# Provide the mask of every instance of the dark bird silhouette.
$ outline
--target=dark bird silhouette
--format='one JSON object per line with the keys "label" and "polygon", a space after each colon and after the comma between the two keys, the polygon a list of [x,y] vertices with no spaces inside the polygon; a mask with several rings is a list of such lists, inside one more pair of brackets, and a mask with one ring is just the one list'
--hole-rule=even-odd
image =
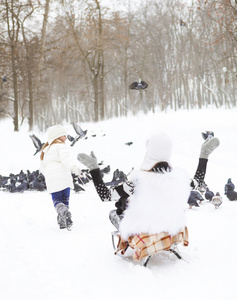
{"label": "dark bird silhouette", "polygon": [[10,178],[11,177],[5,176],[0,175],[0,187],[5,188],[6,184],[7,185]]}
{"label": "dark bird silhouette", "polygon": [[102,173],[106,173],[106,174],[110,172],[111,169],[109,164],[108,166],[100,170]]}
{"label": "dark bird silhouette", "polygon": [[198,201],[202,201],[204,200],[200,193],[197,191],[191,191],[188,201],[189,207],[190,208],[194,207],[192,206],[199,207]]}
{"label": "dark bird silhouette", "polygon": [[79,184],[75,183],[74,184],[73,182],[74,186],[73,190],[77,193],[81,191],[85,191]]}
{"label": "dark bird silhouette", "polygon": [[89,169],[83,169],[81,170],[83,174],[88,180],[92,180],[92,177],[91,177]]}
{"label": "dark bird silhouette", "polygon": [[87,176],[85,172],[82,172],[83,176],[79,176],[75,174],[72,174],[74,184],[75,183],[81,184],[83,185],[89,182],[89,178],[87,178]]}
{"label": "dark bird silhouette", "polygon": [[235,186],[232,182],[231,178],[230,177],[227,181],[227,184],[225,186],[225,193],[227,193],[229,191],[234,191],[235,187]]}
{"label": "dark bird silhouette", "polygon": [[127,176],[123,171],[119,171],[119,169],[116,169],[113,174],[113,176],[112,181],[105,183],[106,186],[115,186],[122,183],[127,181],[128,180]]}
{"label": "dark bird silhouette", "polygon": [[127,145],[129,146],[133,144],[133,142],[128,142],[124,144]]}
{"label": "dark bird silhouette", "polygon": [[225,186],[225,194],[230,201],[232,201],[237,200],[237,192],[234,191],[235,187],[236,186],[232,183],[231,178],[229,178],[226,185]]}
{"label": "dark bird silhouette", "polygon": [[81,139],[86,136],[87,130],[83,131],[80,126],[75,123],[72,124],[75,131],[77,135],[74,137],[73,137],[69,135],[67,135],[68,140],[71,142],[72,142],[70,146],[74,146],[76,142],[80,139]]}
{"label": "dark bird silhouette", "polygon": [[14,189],[10,190],[10,192],[14,193],[18,192],[22,192],[21,193],[29,189],[29,182],[28,184],[27,180],[23,180],[20,184],[16,184],[20,182],[15,182],[15,186]]}
{"label": "dark bird silhouette", "polygon": [[211,201],[214,195],[214,193],[207,188],[206,192],[205,193],[205,199],[209,200],[210,201]]}
{"label": "dark bird silhouette", "polygon": [[40,152],[45,143],[42,143],[38,137],[37,137],[33,134],[29,136],[31,137],[29,138],[31,138],[36,149],[36,152],[33,154],[35,155],[39,152]]}
{"label": "dark bird silhouette", "polygon": [[3,82],[7,82],[7,77],[5,73],[2,79]]}
{"label": "dark bird silhouette", "polygon": [[209,137],[209,139],[213,137],[214,137],[214,132],[210,131],[206,131],[201,133],[204,140],[207,140]]}
{"label": "dark bird silhouette", "polygon": [[30,176],[30,173],[28,173],[29,187],[30,190],[42,191],[46,190],[46,184],[44,175],[37,170],[38,171],[34,171]]}
{"label": "dark bird silhouette", "polygon": [[180,26],[185,26],[186,25],[184,21],[181,19],[180,20]]}
{"label": "dark bird silhouette", "polygon": [[233,191],[228,191],[226,194],[227,198],[231,201],[237,200],[237,192]]}
{"label": "dark bird silhouette", "polygon": [[129,84],[129,89],[136,90],[142,90],[147,88],[148,86],[148,85],[145,81],[141,81],[140,78],[138,82],[133,82],[130,86]]}
{"label": "dark bird silhouette", "polygon": [[19,174],[15,174],[11,173],[8,177],[0,175],[0,178],[1,188],[3,188],[7,191],[11,192],[12,193],[21,192],[21,193],[27,190],[33,190],[42,191],[46,189],[46,187],[45,178],[43,174],[39,172],[39,170],[31,172],[27,169],[27,173],[24,173],[22,169]]}
{"label": "dark bird silhouette", "polygon": [[11,176],[10,181],[10,183],[6,185],[5,186],[6,190],[8,190],[10,192],[14,192],[14,191],[16,188],[16,182],[17,182],[16,178],[15,178]]}
{"label": "dark bird silhouette", "polygon": [[73,186],[74,186],[73,190],[77,193],[81,191],[85,191],[79,184],[78,178],[79,180],[78,176],[77,176],[74,174],[72,174],[73,180]]}

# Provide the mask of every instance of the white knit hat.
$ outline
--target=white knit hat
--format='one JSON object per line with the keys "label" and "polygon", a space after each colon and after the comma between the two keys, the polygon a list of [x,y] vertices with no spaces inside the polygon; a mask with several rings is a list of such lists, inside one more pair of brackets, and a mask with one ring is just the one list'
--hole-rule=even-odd
{"label": "white knit hat", "polygon": [[147,152],[146,152],[144,160],[141,166],[141,169],[144,170],[148,171],[152,169],[158,162],[166,162],[170,165],[170,158],[172,150],[172,142],[170,138],[167,134],[161,132],[155,134],[151,136],[147,142]]}
{"label": "white knit hat", "polygon": [[68,133],[66,133],[66,129],[60,124],[52,126],[48,129],[48,141],[49,145],[56,139],[62,136],[64,136]]}

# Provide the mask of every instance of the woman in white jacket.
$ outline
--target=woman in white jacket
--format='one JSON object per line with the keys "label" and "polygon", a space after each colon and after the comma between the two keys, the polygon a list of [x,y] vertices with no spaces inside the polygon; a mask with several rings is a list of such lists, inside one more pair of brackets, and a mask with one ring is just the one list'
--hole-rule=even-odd
{"label": "woman in white jacket", "polygon": [[76,164],[71,161],[69,151],[65,143],[66,138],[66,129],[62,125],[58,124],[58,125],[51,126],[48,130],[48,141],[44,146],[42,150],[40,158],[41,160],[41,170],[45,177],[47,189],[50,194],[51,194],[54,206],[58,214],[57,219],[60,229],[66,228],[70,230],[73,223],[71,218],[71,214],[69,208],[70,188],[73,188],[73,184],[72,173],[73,173],[79,176],[81,172],[80,168]]}
{"label": "woman in white jacket", "polygon": [[204,183],[205,174],[209,155],[219,146],[219,139],[215,138],[214,134],[207,138],[201,148],[198,166],[193,181],[184,170],[172,167],[170,161],[172,150],[172,142],[169,136],[162,132],[158,132],[150,136],[147,142],[147,150],[140,170],[134,171],[130,174],[129,181],[124,182],[110,189],[104,183],[97,163],[97,159],[93,152],[89,155],[80,152],[77,157],[80,162],[89,168],[96,190],[102,201],[110,201],[117,196],[116,209],[111,211],[109,217],[113,225],[120,231],[121,237],[125,240],[130,236],[144,232],[150,234],[154,234],[165,231],[173,235],[177,234],[181,228],[185,227],[186,220],[184,211],[190,196],[191,188],[196,188],[201,187]]}

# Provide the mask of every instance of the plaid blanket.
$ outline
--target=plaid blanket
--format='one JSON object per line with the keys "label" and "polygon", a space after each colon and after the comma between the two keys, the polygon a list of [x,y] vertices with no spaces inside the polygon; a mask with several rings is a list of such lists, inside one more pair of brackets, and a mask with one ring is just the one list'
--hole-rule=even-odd
{"label": "plaid blanket", "polygon": [[153,234],[151,235],[144,233],[137,235],[132,236],[128,238],[128,241],[124,241],[119,235],[119,240],[115,254],[117,254],[120,250],[123,255],[129,246],[136,251],[133,256],[134,260],[138,262],[143,258],[156,253],[163,251],[169,250],[173,244],[181,243],[185,246],[188,246],[189,242],[188,235],[188,230],[186,226],[176,234],[172,236],[168,233],[164,232],[157,234]]}

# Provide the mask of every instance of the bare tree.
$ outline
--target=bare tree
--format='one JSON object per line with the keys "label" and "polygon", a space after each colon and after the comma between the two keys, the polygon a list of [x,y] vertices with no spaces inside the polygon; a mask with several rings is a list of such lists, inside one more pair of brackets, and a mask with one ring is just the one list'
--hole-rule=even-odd
{"label": "bare tree", "polygon": [[14,99],[14,115],[13,119],[14,125],[14,130],[17,131],[19,130],[18,117],[18,109],[19,111],[18,102],[18,87],[17,64],[17,53],[18,41],[20,26],[20,22],[19,24],[18,18],[22,8],[22,6],[19,6],[18,0],[17,2],[12,0],[10,1],[5,0],[2,4],[4,6],[5,16],[5,20],[7,27],[8,39],[9,37],[10,44],[11,64],[13,81]]}

